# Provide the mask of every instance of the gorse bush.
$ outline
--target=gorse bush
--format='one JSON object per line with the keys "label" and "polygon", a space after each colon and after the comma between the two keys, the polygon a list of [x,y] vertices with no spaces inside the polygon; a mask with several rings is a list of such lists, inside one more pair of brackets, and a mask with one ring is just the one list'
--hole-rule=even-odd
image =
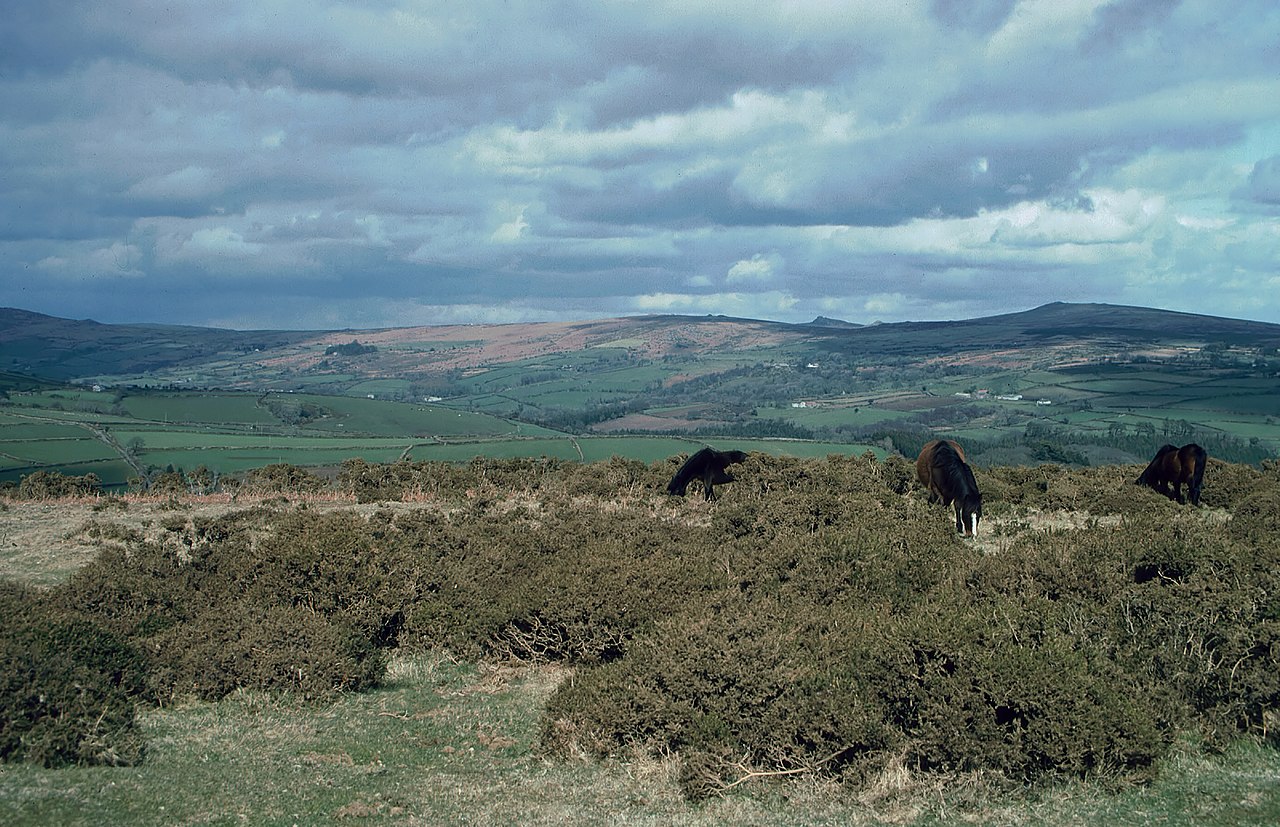
{"label": "gorse bush", "polygon": [[952,538],[949,520],[920,502],[858,496],[847,502],[836,499],[781,497],[752,511],[757,517],[750,524],[722,505],[713,521],[726,519],[717,554],[724,563],[724,585],[640,637],[625,660],[581,675],[551,698],[543,725],[543,745],[554,753],[582,749],[604,755],[641,745],[690,756],[685,788],[692,796],[727,786],[745,767],[810,768],[857,779],[895,759],[921,771],[995,770],[1021,780],[1059,774],[1109,779],[1145,777],[1171,736],[1150,685],[1131,678],[1107,652],[1105,641],[1082,641],[1073,633],[1074,611],[1055,622],[1053,602],[1067,589],[1088,590],[1088,572],[1062,572],[1060,559],[1044,569],[1062,581],[1048,586],[1052,599],[1026,588],[1038,565],[987,569],[987,557],[971,545]]}
{"label": "gorse bush", "polygon": [[1188,510],[1132,485],[1138,468],[990,469],[979,476],[997,516],[1080,509],[1101,518],[1071,530],[1017,530],[1007,548],[983,550],[952,537],[947,519],[917,497],[901,497],[901,461],[879,465],[858,459],[811,466],[787,463],[779,476],[765,474],[716,507],[706,542],[729,576],[723,588],[638,637],[626,659],[579,676],[552,696],[543,725],[543,746],[553,752],[589,751],[607,754],[643,746],[688,756],[684,781],[691,796],[725,788],[746,773],[812,768],[854,779],[897,760],[922,771],[994,770],[1021,781],[1063,775],[1118,781],[1146,779],[1176,733],[1196,727],[1212,740],[1265,730],[1266,716],[1280,700],[1275,632],[1280,603],[1274,539],[1262,539],[1272,517],[1267,474],[1230,468],[1238,483],[1222,500],[1245,517],[1237,532],[1210,512]]}
{"label": "gorse bush", "polygon": [[[635,461],[479,460],[464,464],[347,462],[337,484],[363,502],[415,502],[357,513],[318,513],[304,506],[245,509],[218,519],[166,517],[159,541],[111,528],[108,515],[94,517],[102,554],[46,598],[51,619],[87,624],[145,657],[129,698],[220,697],[241,688],[287,691],[312,699],[377,685],[392,646],[445,649],[464,657],[567,662],[578,669],[551,697],[541,719],[540,749],[550,755],[627,753],[637,749],[682,756],[681,784],[692,798],[725,790],[746,777],[820,772],[856,787],[895,765],[948,778],[966,772],[996,773],[1021,783],[1067,775],[1115,784],[1150,778],[1175,736],[1192,730],[1213,746],[1246,733],[1270,738],[1280,697],[1280,539],[1280,470],[1211,463],[1202,508],[1183,507],[1135,483],[1138,466],[979,468],[987,518],[978,541],[957,538],[949,510],[928,503],[909,460],[867,456],[801,460],[751,455],[714,503],[662,493],[680,458],[646,465]],[[306,488],[297,475],[278,469],[264,476]]]}
{"label": "gorse bush", "polygon": [[306,699],[322,698],[339,691],[364,689],[377,684],[385,671],[385,653],[341,621],[299,605],[263,604],[243,600],[209,609],[193,617],[190,623],[172,627],[148,640],[156,653],[151,682],[161,696],[191,695],[213,701],[242,688],[291,691]]}
{"label": "gorse bush", "polygon": [[214,700],[240,687],[294,690],[310,697],[377,684],[384,667],[387,626],[394,626],[395,599],[386,586],[389,572],[376,568],[377,551],[363,520],[342,515],[313,518],[256,508],[220,520],[170,526],[173,536],[168,543],[138,541],[126,548],[109,548],[52,594],[49,601],[66,615],[88,618],[133,641],[151,660],[151,690],[162,698],[186,694]]}
{"label": "gorse bush", "polygon": [[0,580],[0,761],[25,761],[50,767],[91,764],[128,765],[137,763],[144,756],[144,741],[135,719],[136,703],[148,698],[146,660],[121,637],[88,620],[64,618],[46,608],[38,595],[16,584]]}
{"label": "gorse bush", "polygon": [[70,476],[51,471],[40,470],[24,476],[16,488],[8,489],[15,499],[32,500],[55,499],[73,497],[91,497],[100,493],[102,489],[101,479],[94,473],[78,476]]}
{"label": "gorse bush", "polygon": [[238,481],[238,489],[247,493],[307,493],[319,491],[325,487],[326,483],[324,479],[300,467],[282,463],[278,463],[247,471]]}

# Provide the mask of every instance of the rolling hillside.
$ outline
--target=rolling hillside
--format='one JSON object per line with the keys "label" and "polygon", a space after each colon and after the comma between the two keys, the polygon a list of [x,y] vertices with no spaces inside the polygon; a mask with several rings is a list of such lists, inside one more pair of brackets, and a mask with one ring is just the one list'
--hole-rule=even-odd
{"label": "rolling hillside", "polygon": [[[1140,352],[1209,347],[1280,348],[1280,325],[1116,305],[1054,303],[1023,312],[968,320],[855,325],[824,318],[800,325],[718,316],[697,317],[658,315],[576,322],[418,327],[371,330],[309,331],[244,331],[165,325],[109,325],[87,320],[68,320],[10,308],[0,309],[0,369],[49,379],[151,383],[184,381],[203,387],[196,377],[219,381],[221,386],[266,390],[285,375],[344,375],[365,381],[395,375],[426,376],[460,370],[489,369],[534,358],[606,349],[649,360],[695,356],[749,355],[775,348],[802,348],[888,357],[912,356],[970,361],[976,351],[1040,358],[1072,363],[1072,350]],[[373,349],[356,357],[339,356],[331,351],[354,341]]]}
{"label": "rolling hillside", "polygon": [[[327,331],[239,331],[156,325],[112,325],[60,319],[19,310],[0,310],[0,415],[0,468],[12,478],[37,467],[114,468],[111,478],[127,477],[126,463],[243,468],[279,460],[329,465],[358,445],[371,459],[544,454],[586,458],[586,437],[791,440],[794,444],[877,446],[909,453],[931,435],[961,438],[980,464],[1138,462],[1163,441],[1200,440],[1213,454],[1248,463],[1280,453],[1280,325],[1114,305],[1056,303],[1018,313],[968,320],[855,325],[825,318],[797,325],[730,317],[647,316],[575,322]],[[637,458],[680,451],[680,443],[654,441],[607,448]],[[114,444],[95,435],[108,428],[122,435]]]}

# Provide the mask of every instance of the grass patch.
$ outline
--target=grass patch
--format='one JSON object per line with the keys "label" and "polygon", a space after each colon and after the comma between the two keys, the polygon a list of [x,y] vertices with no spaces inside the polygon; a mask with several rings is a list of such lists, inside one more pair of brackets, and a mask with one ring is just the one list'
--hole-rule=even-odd
{"label": "grass patch", "polygon": [[478,667],[434,653],[394,659],[383,689],[343,696],[331,705],[309,705],[262,693],[242,692],[217,703],[188,702],[141,715],[150,750],[143,766],[47,769],[26,765],[0,765],[0,820],[12,827],[205,824],[291,825],[346,822],[370,825],[462,823],[544,825],[644,824],[845,825],[979,823],[993,825],[1270,825],[1280,821],[1280,753],[1251,743],[1240,743],[1220,756],[1206,756],[1192,747],[1172,756],[1156,784],[1115,793],[1071,783],[1032,791],[998,785],[976,775],[943,797],[929,781],[903,768],[885,775],[875,788],[856,797],[815,779],[743,787],[724,798],[693,805],[682,799],[669,761],[638,757],[611,762],[549,761],[533,751],[537,716],[549,693],[570,674],[557,667],[518,668]]}

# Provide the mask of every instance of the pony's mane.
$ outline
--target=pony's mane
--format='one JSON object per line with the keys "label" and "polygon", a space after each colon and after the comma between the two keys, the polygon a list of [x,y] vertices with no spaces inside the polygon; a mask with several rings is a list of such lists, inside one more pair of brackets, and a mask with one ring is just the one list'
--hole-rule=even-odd
{"label": "pony's mane", "polygon": [[944,474],[951,489],[957,492],[957,500],[965,501],[980,494],[975,477],[970,467],[949,443],[943,441],[936,446],[933,453],[934,460],[936,464]]}
{"label": "pony's mane", "polygon": [[1139,481],[1146,483],[1152,483],[1159,479],[1162,475],[1165,458],[1171,453],[1176,453],[1179,449],[1175,446],[1171,444],[1166,444],[1158,448],[1154,456],[1140,476]]}

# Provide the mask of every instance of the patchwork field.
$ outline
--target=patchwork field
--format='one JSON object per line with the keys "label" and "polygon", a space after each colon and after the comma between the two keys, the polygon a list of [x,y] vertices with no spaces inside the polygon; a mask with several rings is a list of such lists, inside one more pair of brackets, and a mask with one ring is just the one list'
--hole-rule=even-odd
{"label": "patchwork field", "polygon": [[[589,462],[620,456],[648,462],[721,442],[674,437],[616,436],[575,436],[535,425],[504,420],[485,413],[433,405],[416,405],[383,400],[298,394],[193,393],[137,391],[116,402],[101,393],[65,389],[35,394],[15,394],[0,410],[0,481],[15,481],[38,470],[73,475],[96,474],[107,488],[121,488],[148,469],[206,469],[216,474],[234,474],[273,464],[334,468],[353,458],[373,463],[434,460],[464,462],[476,457],[546,457]],[[802,457],[884,451],[868,444],[804,440],[742,439],[732,444],[770,454]]]}
{"label": "patchwork field", "polygon": [[[1103,456],[1137,462],[1168,441],[1199,441],[1217,457],[1255,463],[1280,451],[1280,326],[1120,306],[1053,304],[1020,313],[962,321],[858,326],[835,324],[790,325],[722,317],[653,316],[568,323],[280,333],[98,325],[1,310],[10,324],[0,332],[0,412],[26,418],[0,426],[0,480],[45,467],[98,473],[115,485],[152,469],[198,465],[229,472],[269,461],[317,466],[349,456],[381,461],[396,458],[539,455],[571,458],[599,455],[586,441],[592,435],[650,434],[660,438],[773,440],[828,445],[852,454],[869,444],[908,454],[928,436],[963,437],[976,462],[1080,461]],[[653,456],[654,447],[622,442],[626,456]],[[31,425],[77,424],[82,430],[39,433]]]}

